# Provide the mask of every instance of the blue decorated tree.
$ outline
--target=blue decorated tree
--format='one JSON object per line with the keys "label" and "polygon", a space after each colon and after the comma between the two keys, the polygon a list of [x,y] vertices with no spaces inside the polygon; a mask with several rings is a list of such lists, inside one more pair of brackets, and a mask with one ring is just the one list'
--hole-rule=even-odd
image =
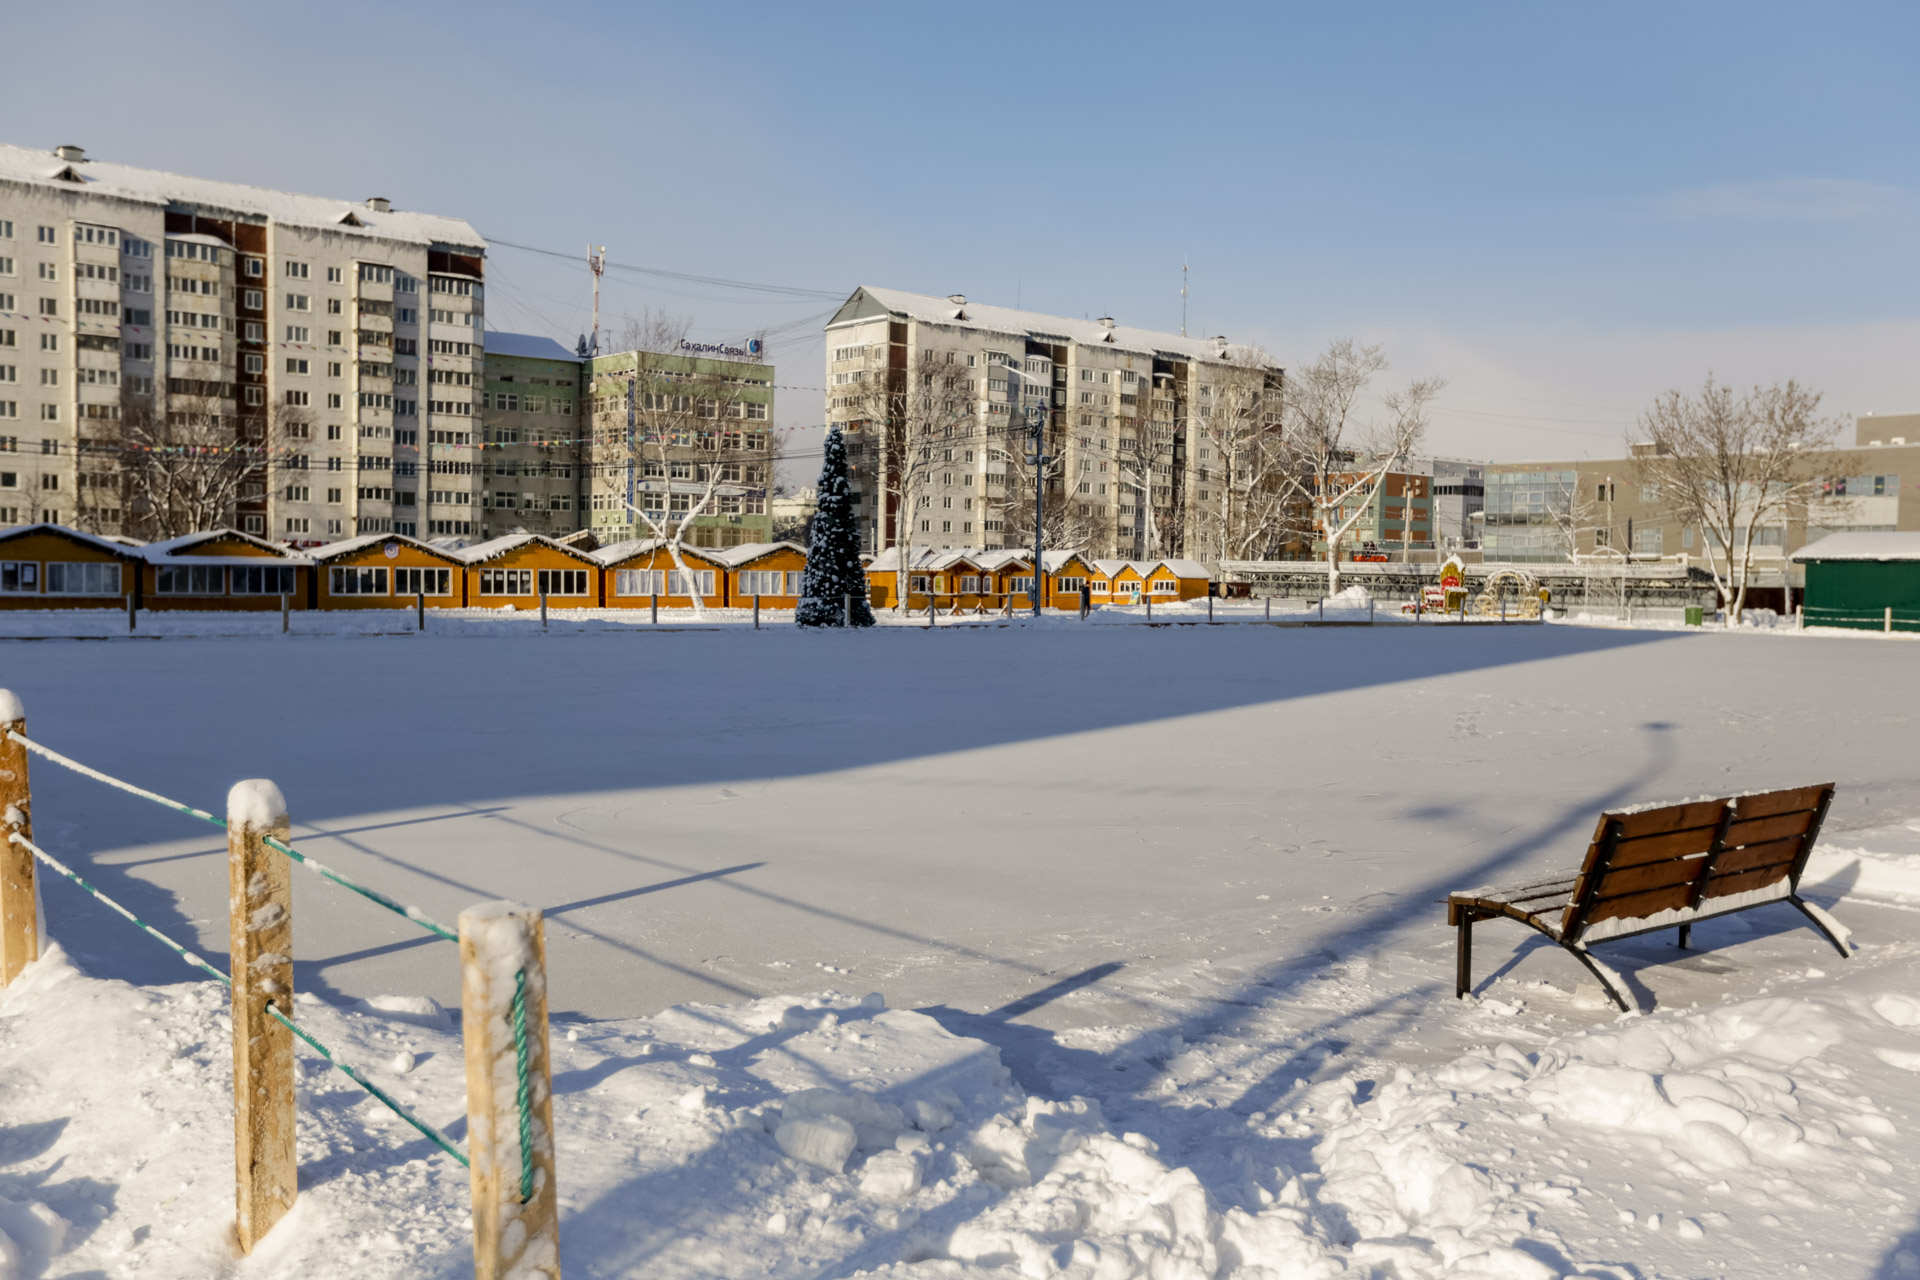
{"label": "blue decorated tree", "polygon": [[[827,435],[800,603],[795,617],[799,626],[874,626],[863,566],[860,561],[858,528],[850,490],[846,452],[840,429],[836,424]],[[846,598],[851,597],[850,620]]]}

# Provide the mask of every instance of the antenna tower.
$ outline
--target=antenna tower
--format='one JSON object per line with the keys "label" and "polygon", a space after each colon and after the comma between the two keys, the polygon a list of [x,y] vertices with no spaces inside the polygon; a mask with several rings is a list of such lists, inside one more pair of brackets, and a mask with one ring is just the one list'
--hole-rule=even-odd
{"label": "antenna tower", "polygon": [[598,338],[600,326],[600,286],[605,267],[605,246],[594,246],[590,244],[587,260],[592,277],[593,298],[592,317],[591,352],[598,354]]}

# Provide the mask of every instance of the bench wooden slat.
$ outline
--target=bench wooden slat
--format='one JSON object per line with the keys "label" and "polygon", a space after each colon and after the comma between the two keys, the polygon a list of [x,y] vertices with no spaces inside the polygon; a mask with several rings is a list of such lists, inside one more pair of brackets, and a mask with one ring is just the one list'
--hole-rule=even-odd
{"label": "bench wooden slat", "polygon": [[1782,862],[1791,863],[1799,852],[1801,837],[1795,836],[1783,839],[1748,845],[1742,848],[1725,850],[1716,862],[1714,870],[1715,878],[1747,871],[1762,866]]}
{"label": "bench wooden slat", "polygon": [[1666,861],[1610,871],[1601,881],[1597,896],[1603,900],[1650,889],[1697,882],[1705,861],[1703,854],[1687,859]]}
{"label": "bench wooden slat", "polygon": [[1789,837],[1798,837],[1805,834],[1813,820],[1813,811],[1805,810],[1754,819],[1743,818],[1730,824],[1726,847],[1731,848]]}
{"label": "bench wooden slat", "polygon": [[1664,910],[1686,908],[1691,904],[1692,886],[1683,883],[1597,901],[1587,921],[1589,925],[1603,920],[1621,917],[1645,917]]}
{"label": "bench wooden slat", "polygon": [[1766,887],[1787,879],[1793,865],[1791,860],[1724,877],[1717,876],[1707,885],[1706,900]]}
{"label": "bench wooden slat", "polygon": [[1767,817],[1782,813],[1816,809],[1824,793],[1832,790],[1833,783],[1776,791],[1737,798],[1738,814],[1742,819]]}
{"label": "bench wooden slat", "polygon": [[1608,814],[1602,816],[1600,832],[1593,842],[1599,843],[1607,821],[1617,819],[1621,824],[1622,841],[1693,828],[1712,828],[1718,825],[1724,801],[1716,799],[1693,802],[1624,814]]}
{"label": "bench wooden slat", "polygon": [[[1610,866],[1617,869],[1683,857],[1696,856],[1707,852],[1718,829],[1718,817],[1714,825],[1622,841],[1615,850]],[[1593,851],[1589,850],[1587,866],[1592,864]]]}

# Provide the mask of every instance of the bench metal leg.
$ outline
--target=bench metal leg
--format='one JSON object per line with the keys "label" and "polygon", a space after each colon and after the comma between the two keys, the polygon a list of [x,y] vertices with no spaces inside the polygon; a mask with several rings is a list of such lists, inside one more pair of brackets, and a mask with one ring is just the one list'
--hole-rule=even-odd
{"label": "bench metal leg", "polygon": [[1471,988],[1471,931],[1475,916],[1470,912],[1463,912],[1457,926],[1456,999],[1464,999]]}
{"label": "bench metal leg", "polygon": [[1628,998],[1628,993],[1621,989],[1616,975],[1593,958],[1583,946],[1563,944],[1602,986],[1611,1000],[1624,1012],[1634,1012],[1635,1008]]}
{"label": "bench metal leg", "polygon": [[1789,895],[1788,900],[1835,948],[1843,957],[1850,958],[1850,953],[1845,942],[1837,936],[1822,917],[1824,913],[1813,910],[1797,895]]}
{"label": "bench metal leg", "polygon": [[1677,946],[1682,949],[1689,949],[1690,945],[1691,923],[1683,923],[1678,928],[1678,935]]}

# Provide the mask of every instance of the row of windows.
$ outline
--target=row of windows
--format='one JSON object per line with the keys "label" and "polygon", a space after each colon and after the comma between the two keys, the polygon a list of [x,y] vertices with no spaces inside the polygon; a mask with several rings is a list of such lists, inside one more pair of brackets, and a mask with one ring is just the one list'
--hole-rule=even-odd
{"label": "row of windows", "polygon": [[[710,570],[617,570],[615,574],[615,595],[630,597],[712,595],[715,589],[715,573]],[[776,594],[770,590],[760,594]]]}
{"label": "row of windows", "polygon": [[[63,562],[54,561],[44,564],[44,593],[59,595],[117,595],[121,593],[121,565],[113,563]],[[41,564],[33,561],[0,561],[0,594],[42,594]]]}

